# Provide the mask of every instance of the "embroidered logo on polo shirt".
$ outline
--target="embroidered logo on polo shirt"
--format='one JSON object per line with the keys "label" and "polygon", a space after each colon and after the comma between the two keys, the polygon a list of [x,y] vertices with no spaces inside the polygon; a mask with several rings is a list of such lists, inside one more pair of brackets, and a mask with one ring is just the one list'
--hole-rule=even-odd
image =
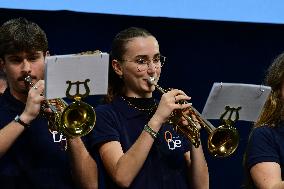
{"label": "embroidered logo on polo shirt", "polygon": [[164,134],[164,138],[168,145],[169,150],[173,150],[177,148],[180,148],[181,146],[181,139],[180,141],[179,136],[173,136],[173,135],[170,131],[166,131]]}
{"label": "embroidered logo on polo shirt", "polygon": [[66,140],[66,138],[63,134],[56,131],[52,131],[53,139],[53,140],[56,144],[56,142],[61,142],[65,140]]}
{"label": "embroidered logo on polo shirt", "polygon": [[66,138],[63,134],[56,131],[50,131],[52,134],[53,138],[53,142],[55,143],[59,143],[62,149],[62,150],[66,150],[67,148],[67,142]]}

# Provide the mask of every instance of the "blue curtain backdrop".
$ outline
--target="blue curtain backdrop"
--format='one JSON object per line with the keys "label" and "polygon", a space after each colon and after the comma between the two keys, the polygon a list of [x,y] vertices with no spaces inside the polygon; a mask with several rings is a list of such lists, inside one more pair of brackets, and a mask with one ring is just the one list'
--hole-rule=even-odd
{"label": "blue curtain backdrop", "polygon": [[[167,62],[162,71],[162,76],[159,84],[164,87],[178,88],[183,90],[191,96],[194,107],[201,112],[214,82],[230,82],[241,83],[262,84],[265,72],[268,66],[278,54],[282,52],[284,48],[284,25],[270,24],[262,24],[197,20],[127,16],[123,16],[72,12],[70,11],[35,11],[4,9],[0,9],[0,20],[1,24],[8,19],[19,17],[24,17],[37,23],[46,31],[49,41],[51,54],[68,54],[97,49],[105,52],[109,52],[112,39],[116,33],[125,28],[132,26],[144,27],[156,36],[160,44],[160,52],[167,57]],[[207,144],[207,133],[203,130],[201,134],[204,149],[210,172],[210,188],[215,189],[236,189],[240,188],[243,180],[243,172],[242,163],[243,155],[247,142],[248,136],[252,123],[246,122],[238,122],[236,125],[241,137],[239,147],[233,155],[227,158],[222,159],[214,158],[208,154],[206,146]],[[89,101],[94,104],[98,104],[98,98],[90,98]]]}

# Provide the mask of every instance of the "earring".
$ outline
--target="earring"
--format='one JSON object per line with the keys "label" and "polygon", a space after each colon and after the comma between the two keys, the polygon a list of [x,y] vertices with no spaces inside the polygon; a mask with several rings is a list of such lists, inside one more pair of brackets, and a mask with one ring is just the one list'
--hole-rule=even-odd
{"label": "earring", "polygon": [[119,78],[122,79],[123,79],[123,75],[119,75]]}

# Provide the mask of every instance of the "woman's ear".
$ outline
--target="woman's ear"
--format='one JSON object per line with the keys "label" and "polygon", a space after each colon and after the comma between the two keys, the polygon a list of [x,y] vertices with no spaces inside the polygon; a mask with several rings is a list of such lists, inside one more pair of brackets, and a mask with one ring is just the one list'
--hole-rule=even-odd
{"label": "woman's ear", "polygon": [[118,63],[118,61],[114,59],[113,61],[112,59],[112,66],[116,74],[120,77],[124,76],[123,75],[123,69],[120,63],[119,61]]}
{"label": "woman's ear", "polygon": [[50,52],[48,51],[46,51],[45,56],[50,56]]}

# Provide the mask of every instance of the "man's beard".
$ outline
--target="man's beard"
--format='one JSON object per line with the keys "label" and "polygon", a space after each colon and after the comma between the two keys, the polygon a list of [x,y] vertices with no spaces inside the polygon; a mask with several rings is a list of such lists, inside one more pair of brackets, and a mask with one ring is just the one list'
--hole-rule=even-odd
{"label": "man's beard", "polygon": [[27,96],[29,91],[29,89],[27,88],[23,88],[25,89],[19,89],[18,92],[22,94]]}

